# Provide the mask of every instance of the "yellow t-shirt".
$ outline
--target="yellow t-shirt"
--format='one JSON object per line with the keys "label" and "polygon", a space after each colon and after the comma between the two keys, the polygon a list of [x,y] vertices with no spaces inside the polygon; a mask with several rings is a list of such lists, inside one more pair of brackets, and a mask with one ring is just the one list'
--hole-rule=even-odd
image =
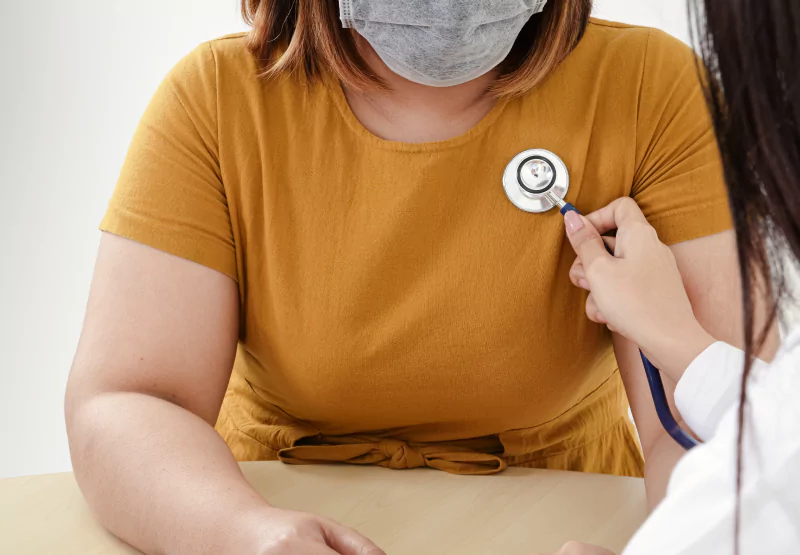
{"label": "yellow t-shirt", "polygon": [[294,463],[336,461],[404,468],[426,466],[459,473],[492,473],[510,464],[641,476],[643,464],[607,329],[585,319],[585,293],[571,285],[566,274],[574,258],[558,211],[531,215],[511,205],[500,182],[506,164],[522,150],[541,147],[559,154],[571,172],[568,200],[587,213],[625,194],[634,197],[667,244],[728,230],[730,221],[717,150],[691,50],[660,31],[592,20],[579,46],[542,85],[521,98],[499,102],[473,130],[450,140],[421,144],[391,142],[372,135],[357,121],[335,79],[309,87],[291,75],[263,82],[240,34],[203,44],[174,69],[157,92],[136,133],[102,229],[191,260],[228,275],[238,282],[242,317],[238,354],[217,427],[239,460],[276,459]]}

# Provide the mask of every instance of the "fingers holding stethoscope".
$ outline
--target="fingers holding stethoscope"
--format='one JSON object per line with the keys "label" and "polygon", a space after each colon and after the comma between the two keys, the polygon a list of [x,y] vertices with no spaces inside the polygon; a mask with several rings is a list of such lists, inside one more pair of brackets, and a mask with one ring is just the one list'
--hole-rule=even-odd
{"label": "fingers holding stethoscope", "polygon": [[[648,239],[657,238],[655,231],[650,225],[634,200],[628,197],[622,197],[602,208],[583,217],[575,213],[564,215],[570,241],[578,255],[569,272],[570,281],[576,286],[591,292],[591,284],[586,275],[586,262],[612,257],[625,258],[626,243],[630,251],[630,241],[639,242],[643,238]],[[600,247],[600,241],[604,242],[604,249],[609,256],[605,256]],[[613,231],[618,235],[613,237],[601,235]]]}
{"label": "fingers holding stethoscope", "polygon": [[[574,212],[566,212],[565,217],[568,238],[578,257],[569,272],[571,283],[590,292],[586,304],[586,313],[590,320],[605,325],[632,340],[645,350],[658,338],[694,319],[691,308],[676,261],[670,249],[660,241],[654,228],[649,223],[633,199],[622,198],[584,217]],[[613,255],[607,250],[605,238],[600,235],[616,229],[616,240],[609,241]]]}
{"label": "fingers holding stethoscope", "polygon": [[569,275],[571,281],[575,286],[590,291],[585,304],[585,311],[589,320],[599,324],[608,325],[608,321],[603,315],[597,303],[595,295],[591,294],[592,288],[591,282],[586,269],[594,272],[598,265],[609,264],[603,260],[613,260],[613,248],[607,246],[597,230],[588,219],[575,212],[569,212],[564,216],[570,242],[578,255],[570,270]]}
{"label": "fingers holding stethoscope", "polygon": [[598,324],[605,325],[611,332],[616,332],[617,330],[603,315],[598,306],[593,295],[590,293],[587,298],[585,305],[585,310],[587,317],[589,320]]}
{"label": "fingers holding stethoscope", "polygon": [[592,224],[599,233],[603,234],[620,228],[627,224],[634,223],[648,223],[637,202],[630,197],[620,197],[604,207],[585,216]]}
{"label": "fingers holding stethoscope", "polygon": [[[591,292],[591,286],[586,277],[585,268],[581,259],[577,256],[570,269],[569,276],[570,280],[575,286]],[[604,236],[602,238],[607,248],[607,252],[616,253],[616,237]]]}
{"label": "fingers holding stethoscope", "polygon": [[[596,242],[598,235],[606,243],[606,250],[618,258],[625,258],[625,244],[630,241],[640,239],[644,233],[649,239],[658,236],[650,225],[636,202],[631,197],[621,197],[602,208],[585,216],[581,219],[575,218],[576,214],[566,219],[567,231],[571,231],[570,224],[580,227],[584,220],[591,224],[591,228],[575,234],[571,240],[574,246],[587,240]],[[614,237],[603,235],[613,231],[617,233]],[[587,259],[583,255],[578,261]]]}

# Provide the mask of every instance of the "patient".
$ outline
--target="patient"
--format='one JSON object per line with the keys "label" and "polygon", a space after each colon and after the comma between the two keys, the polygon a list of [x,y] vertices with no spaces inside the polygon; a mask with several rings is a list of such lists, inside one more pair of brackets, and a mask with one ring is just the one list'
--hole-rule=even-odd
{"label": "patient", "polygon": [[[584,294],[566,279],[574,257],[557,213],[529,215],[508,202],[500,182],[504,167],[515,154],[532,147],[548,148],[566,161],[573,179],[569,200],[588,213],[621,196],[633,196],[678,261],[695,313],[704,326],[729,343],[740,343],[740,306],[714,300],[737,297],[736,254],[716,146],[690,49],[660,31],[590,19],[590,0],[428,2],[319,0],[294,4],[275,0],[244,0],[243,11],[253,31],[204,43],[179,63],[160,86],[136,133],[107,213],[84,328],[69,382],[66,413],[75,473],[90,505],[106,528],[146,553],[381,553],[364,537],[324,518],[272,508],[242,478],[236,460],[277,460],[293,464],[339,462],[403,469],[423,466],[461,474],[496,474],[510,465],[645,477],[651,503],[661,500],[667,478],[681,451],[658,423],[635,346],[585,319]],[[630,403],[640,435],[627,417]]]}

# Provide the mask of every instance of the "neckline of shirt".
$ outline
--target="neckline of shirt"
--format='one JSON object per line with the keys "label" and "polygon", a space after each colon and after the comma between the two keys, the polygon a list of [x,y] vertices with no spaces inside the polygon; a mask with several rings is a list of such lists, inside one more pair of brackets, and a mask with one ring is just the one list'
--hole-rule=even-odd
{"label": "neckline of shirt", "polygon": [[360,139],[372,146],[386,150],[413,153],[434,152],[454,148],[465,144],[487,131],[494,123],[504,110],[508,103],[508,99],[500,98],[491,109],[477,124],[467,131],[453,138],[437,141],[414,143],[388,140],[379,137],[368,130],[358,119],[353,112],[347,100],[340,82],[334,76],[330,76],[325,79],[325,87],[343,119],[352,132]]}

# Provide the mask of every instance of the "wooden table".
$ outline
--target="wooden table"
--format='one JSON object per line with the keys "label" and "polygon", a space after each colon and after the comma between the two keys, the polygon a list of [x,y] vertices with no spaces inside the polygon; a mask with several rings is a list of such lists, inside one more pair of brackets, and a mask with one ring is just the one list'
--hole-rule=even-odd
{"label": "wooden table", "polygon": [[[334,466],[289,466],[274,462],[244,463],[242,468],[249,481],[274,505],[326,515],[363,532],[391,555],[526,555],[538,551],[552,551],[570,538],[602,545],[619,552],[647,514],[643,480],[588,474],[511,468],[502,474],[484,477],[456,476],[428,469],[396,471],[376,467]],[[105,532],[94,522],[71,474],[0,480],[0,555],[111,555],[137,553]]]}

